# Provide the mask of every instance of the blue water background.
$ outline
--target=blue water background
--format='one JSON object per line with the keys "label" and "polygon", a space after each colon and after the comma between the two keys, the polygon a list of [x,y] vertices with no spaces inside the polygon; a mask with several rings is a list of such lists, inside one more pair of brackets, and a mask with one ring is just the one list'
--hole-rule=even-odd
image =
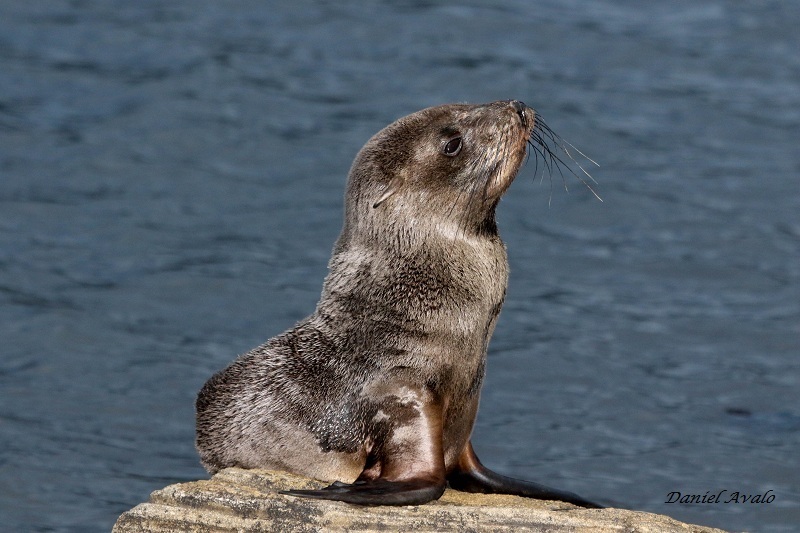
{"label": "blue water background", "polygon": [[[564,488],[605,503],[735,530],[793,531],[800,516],[800,2],[574,0],[425,2],[101,1],[0,2],[0,520],[7,531],[108,531],[117,516],[166,484],[206,477],[193,448],[193,404],[196,391],[216,369],[312,312],[340,224],[345,175],[356,152],[371,135],[394,119],[432,104],[516,98],[536,108],[552,128],[602,165],[593,170],[602,204],[574,177],[536,177],[531,159],[497,210],[511,265],[510,287],[493,341],[474,442],[482,461],[498,471]],[[774,493],[773,504],[665,505],[670,491],[704,492]]]}

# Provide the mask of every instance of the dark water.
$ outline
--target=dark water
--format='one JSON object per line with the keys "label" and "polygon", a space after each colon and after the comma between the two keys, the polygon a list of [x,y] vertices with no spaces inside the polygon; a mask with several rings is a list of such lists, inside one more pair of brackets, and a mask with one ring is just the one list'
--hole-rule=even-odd
{"label": "dark water", "polygon": [[[508,299],[495,334],[474,442],[484,462],[502,472],[547,483],[617,506],[670,514],[675,518],[737,530],[790,531],[800,522],[800,138],[800,8],[795,2],[673,1],[503,1],[442,6],[426,2],[341,3],[152,1],[1,2],[0,15],[0,518],[9,531],[107,531],[118,515],[166,484],[205,476],[193,449],[193,399],[202,382],[237,355],[289,326],[313,310],[339,224],[345,175],[356,152],[372,133],[400,116],[437,103],[518,98],[537,108],[555,130],[598,161],[599,202],[575,180],[538,182],[529,163],[498,210],[512,268]],[[773,504],[665,505],[669,491],[698,492],[774,493]]]}

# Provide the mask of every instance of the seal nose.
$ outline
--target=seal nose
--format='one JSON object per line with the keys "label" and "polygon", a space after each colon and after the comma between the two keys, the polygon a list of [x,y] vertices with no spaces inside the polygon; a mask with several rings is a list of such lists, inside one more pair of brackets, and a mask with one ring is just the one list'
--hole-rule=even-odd
{"label": "seal nose", "polygon": [[509,105],[514,108],[517,114],[520,118],[523,125],[527,127],[529,123],[529,118],[526,113],[527,106],[523,102],[516,100],[509,101]]}

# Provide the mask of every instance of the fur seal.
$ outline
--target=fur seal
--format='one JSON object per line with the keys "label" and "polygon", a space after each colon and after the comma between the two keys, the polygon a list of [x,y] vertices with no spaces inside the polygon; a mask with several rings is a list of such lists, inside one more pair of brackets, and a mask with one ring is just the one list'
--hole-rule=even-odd
{"label": "fur seal", "polygon": [[310,317],[235,360],[230,366],[214,375],[202,388],[196,401],[197,423],[196,445],[203,464],[211,473],[230,466],[284,470],[335,483],[321,490],[292,490],[287,494],[367,505],[418,505],[439,498],[448,483],[455,489],[472,492],[503,493],[568,502],[586,507],[601,507],[577,495],[496,474],[479,463],[470,441],[484,375],[487,347],[505,296],[508,272],[506,253],[495,223],[495,209],[526,157],[528,144],[540,154],[552,154],[541,138],[548,133],[533,109],[518,101],[503,101],[480,105],[453,104],[429,108],[399,119],[373,136],[357,155],[349,173],[343,229],[335,245],[319,303]]}

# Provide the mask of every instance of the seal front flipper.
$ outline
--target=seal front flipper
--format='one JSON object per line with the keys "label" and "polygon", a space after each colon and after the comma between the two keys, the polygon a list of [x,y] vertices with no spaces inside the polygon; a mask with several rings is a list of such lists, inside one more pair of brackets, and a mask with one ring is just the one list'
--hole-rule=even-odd
{"label": "seal front flipper", "polygon": [[445,481],[432,479],[418,479],[406,481],[389,481],[381,478],[373,480],[362,480],[349,484],[338,482],[319,490],[297,490],[281,491],[282,494],[312,498],[333,500],[362,505],[420,505],[439,498],[445,489]]}
{"label": "seal front flipper", "polygon": [[472,447],[471,442],[468,442],[458,461],[457,466],[447,475],[447,480],[452,488],[466,492],[510,494],[538,499],[562,501],[588,508],[603,508],[603,506],[585,499],[573,493],[552,488],[532,482],[520,480],[498,474],[490,470],[480,463]]}
{"label": "seal front flipper", "polygon": [[365,469],[353,484],[337,482],[320,490],[293,490],[281,492],[288,495],[340,501],[363,505],[420,505],[439,498],[444,492],[446,485],[442,437],[442,406],[429,391],[416,389],[402,383],[393,383],[389,386],[381,385],[372,391],[380,406],[380,413],[387,416],[391,424],[376,438],[377,445],[368,453]]}

